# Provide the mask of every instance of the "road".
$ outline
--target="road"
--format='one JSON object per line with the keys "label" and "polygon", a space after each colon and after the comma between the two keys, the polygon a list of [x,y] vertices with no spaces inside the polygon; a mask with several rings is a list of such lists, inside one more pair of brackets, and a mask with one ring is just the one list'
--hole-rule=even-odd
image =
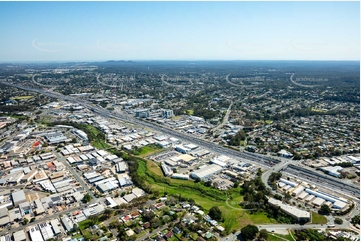
{"label": "road", "polygon": [[222,123],[217,126],[218,127],[213,128],[213,131],[215,131],[224,126],[228,121],[231,110],[231,108],[233,104],[233,102],[230,103],[232,104],[230,104],[224,117]]}
{"label": "road", "polygon": [[66,166],[67,170],[71,172],[71,173],[74,177],[85,190],[86,190],[89,195],[91,195],[94,200],[96,200],[96,198],[94,194],[89,188],[87,184],[85,184],[85,183],[78,173],[73,169],[63,156],[62,157],[59,153],[55,152],[55,154],[58,160],[60,161]]}

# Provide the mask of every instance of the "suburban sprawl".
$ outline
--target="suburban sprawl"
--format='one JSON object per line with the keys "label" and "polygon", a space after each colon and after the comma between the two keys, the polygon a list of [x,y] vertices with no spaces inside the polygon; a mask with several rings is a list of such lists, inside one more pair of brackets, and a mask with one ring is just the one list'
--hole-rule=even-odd
{"label": "suburban sprawl", "polygon": [[255,240],[302,241],[360,240],[360,101],[359,62],[214,61],[206,62],[168,61],[110,61],[89,63],[0,64],[0,241],[155,241]]}

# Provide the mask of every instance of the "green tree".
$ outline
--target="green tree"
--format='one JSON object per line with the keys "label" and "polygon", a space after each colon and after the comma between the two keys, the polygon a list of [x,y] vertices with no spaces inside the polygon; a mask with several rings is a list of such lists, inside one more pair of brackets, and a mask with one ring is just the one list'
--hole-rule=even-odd
{"label": "green tree", "polygon": [[242,228],[241,231],[242,238],[245,240],[251,240],[255,239],[256,236],[259,231],[257,226],[249,224],[248,225]]}
{"label": "green tree", "polygon": [[25,218],[22,223],[24,225],[25,225],[30,221],[26,218]]}
{"label": "green tree", "polygon": [[360,224],[360,215],[358,215],[354,216],[351,220],[351,222],[353,225]]}
{"label": "green tree", "polygon": [[336,224],[343,224],[343,220],[339,218],[335,218],[334,221]]}
{"label": "green tree", "polygon": [[91,195],[87,193],[87,194],[84,195],[83,201],[86,203],[90,202],[92,199]]}
{"label": "green tree", "polygon": [[329,215],[331,212],[331,210],[329,206],[324,204],[325,205],[322,205],[319,211],[319,213],[326,215]]}
{"label": "green tree", "polygon": [[217,206],[213,206],[209,211],[209,214],[208,215],[213,219],[218,221],[222,219],[222,213],[218,207]]}
{"label": "green tree", "polygon": [[266,229],[263,229],[259,231],[259,237],[258,235],[259,240],[267,240],[268,236],[268,233]]}

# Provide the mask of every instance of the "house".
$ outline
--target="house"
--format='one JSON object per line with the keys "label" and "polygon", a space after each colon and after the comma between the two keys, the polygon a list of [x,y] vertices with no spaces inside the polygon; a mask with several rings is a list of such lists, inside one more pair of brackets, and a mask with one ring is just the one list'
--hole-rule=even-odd
{"label": "house", "polygon": [[167,240],[171,238],[173,235],[174,234],[170,231],[164,235],[165,239],[167,239]]}
{"label": "house", "polygon": [[173,231],[174,234],[178,234],[182,232],[176,227],[174,227],[172,231]]}

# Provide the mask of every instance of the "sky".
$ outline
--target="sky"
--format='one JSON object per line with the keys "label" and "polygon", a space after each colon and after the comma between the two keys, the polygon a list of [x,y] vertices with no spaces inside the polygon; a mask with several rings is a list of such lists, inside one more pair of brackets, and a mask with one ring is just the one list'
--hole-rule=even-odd
{"label": "sky", "polygon": [[118,60],[360,60],[360,5],[359,1],[349,2],[334,2],[327,2],[0,2],[0,62],[35,61],[95,61]]}

